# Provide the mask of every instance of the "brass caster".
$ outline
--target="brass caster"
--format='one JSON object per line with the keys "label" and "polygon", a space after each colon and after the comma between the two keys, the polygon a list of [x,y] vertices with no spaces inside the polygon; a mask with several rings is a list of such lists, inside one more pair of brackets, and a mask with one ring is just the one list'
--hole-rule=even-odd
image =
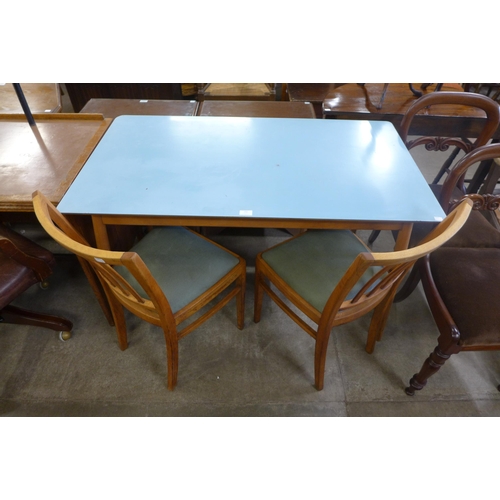
{"label": "brass caster", "polygon": [[61,331],[59,334],[59,339],[64,342],[69,340],[71,337],[71,332],[65,331]]}
{"label": "brass caster", "polygon": [[49,285],[48,281],[43,281],[39,282],[39,284],[40,288],[45,290],[46,289],[50,286]]}

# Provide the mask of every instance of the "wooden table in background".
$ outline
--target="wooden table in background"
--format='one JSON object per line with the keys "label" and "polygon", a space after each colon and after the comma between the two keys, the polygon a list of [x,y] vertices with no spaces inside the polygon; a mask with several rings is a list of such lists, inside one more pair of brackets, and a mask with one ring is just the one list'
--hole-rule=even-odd
{"label": "wooden table in background", "polygon": [[60,114],[33,114],[37,127],[31,127],[23,114],[0,114],[0,212],[33,212],[32,201],[32,193],[36,190],[43,192],[53,203],[57,205],[112,121],[104,119],[102,115],[92,114],[83,115],[58,113]]}
{"label": "wooden table in background", "polygon": [[[0,114],[0,222],[5,221],[15,223],[37,222],[33,211],[32,194],[35,190],[39,190],[47,196],[51,202],[57,205],[83,166],[111,123],[111,119],[105,119],[99,114],[83,114],[34,114],[36,126],[31,128],[24,114]],[[90,284],[108,321],[113,324],[111,312],[103,291],[95,275],[88,269],[84,269]],[[80,216],[72,219],[89,240],[93,241],[93,233],[90,218]]]}
{"label": "wooden table in background", "polygon": [[[20,85],[32,113],[56,113],[60,112],[62,108],[59,84],[55,83],[21,83]],[[11,83],[0,84],[0,113],[22,113],[23,110],[13,86]]]}
{"label": "wooden table in background", "polygon": [[216,116],[239,117],[258,117],[281,118],[315,118],[315,112],[312,104],[303,102],[275,101],[250,101],[208,100],[201,103],[197,114],[200,116]]}
{"label": "wooden table in background", "polygon": [[115,118],[121,115],[157,115],[180,116],[194,116],[197,111],[199,103],[193,100],[171,100],[149,99],[123,99],[101,98],[92,98],[86,104],[80,112],[83,113],[100,113],[106,118]]}
{"label": "wooden table in background", "polygon": [[308,102],[312,104],[315,111],[316,117],[321,118],[322,116],[322,105],[329,92],[333,91],[343,84],[331,83],[287,83],[287,88],[289,100],[293,102]]}
{"label": "wooden table in background", "polygon": [[[362,85],[351,83],[342,86],[329,92],[323,104],[323,117],[328,118],[365,120],[383,120],[392,122],[398,130],[404,114],[409,107],[417,98],[411,91],[407,83],[399,83],[389,84],[381,110],[375,107],[379,102],[384,87],[384,83],[369,83]],[[464,106],[443,105],[433,106],[429,114],[419,114],[413,120],[409,135],[433,135],[447,137],[465,137],[472,138],[477,137],[483,125],[485,118],[484,112]],[[440,91],[463,91],[460,85],[445,83]],[[435,85],[431,85],[422,93],[426,94],[434,91]],[[413,84],[415,89],[421,90],[420,84]],[[500,130],[496,131],[495,137],[500,137]]]}

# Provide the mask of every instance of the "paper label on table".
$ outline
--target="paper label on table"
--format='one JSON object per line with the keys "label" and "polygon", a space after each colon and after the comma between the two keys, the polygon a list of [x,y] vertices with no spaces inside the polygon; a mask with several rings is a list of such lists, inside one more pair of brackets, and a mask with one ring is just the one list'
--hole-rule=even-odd
{"label": "paper label on table", "polygon": [[138,102],[142,103],[146,103],[149,101],[147,100],[141,100]]}
{"label": "paper label on table", "polygon": [[437,221],[441,221],[444,219],[441,217],[435,217],[433,218]]}
{"label": "paper label on table", "polygon": [[253,214],[253,210],[240,210],[239,213],[240,216],[252,216]]}

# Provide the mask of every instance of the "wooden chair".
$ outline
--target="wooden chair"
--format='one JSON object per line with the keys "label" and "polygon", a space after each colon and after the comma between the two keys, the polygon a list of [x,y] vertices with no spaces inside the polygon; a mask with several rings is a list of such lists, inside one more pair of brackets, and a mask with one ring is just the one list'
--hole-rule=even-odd
{"label": "wooden chair", "polygon": [[[468,153],[476,148],[487,144],[500,125],[500,113],[498,104],[488,97],[480,94],[465,92],[437,92],[420,97],[406,112],[400,127],[400,134],[408,149],[423,145],[429,151],[447,151],[451,145],[456,147],[454,154],[445,162],[432,181],[431,185],[437,185],[445,173],[449,174],[451,166],[460,150]],[[482,130],[474,142],[460,136],[460,130],[457,131],[457,137],[442,138],[438,137],[421,137],[408,142],[408,133],[413,119],[416,115],[432,105],[454,105],[474,107],[483,110],[486,114],[486,119]],[[459,187],[465,192],[464,179],[460,179]]]}
{"label": "wooden chair", "polygon": [[[244,259],[194,232],[182,227],[167,227],[153,229],[128,252],[105,251],[92,248],[61,213],[39,192],[34,192],[33,197],[34,210],[38,219],[48,234],[62,246],[77,255],[83,266],[91,266],[97,275],[104,289],[112,311],[120,348],[127,349],[127,334],[123,307],[142,319],[163,329],[166,344],[167,362],[167,388],[173,390],[177,382],[178,362],[178,341],[204,322],[223,307],[235,296],[237,303],[237,327],[242,330],[244,323],[244,304],[246,268]],[[216,298],[233,284],[233,288],[210,309],[179,331],[178,326]]]}
{"label": "wooden chair", "polygon": [[[418,99],[406,112],[399,129],[400,136],[409,150],[420,145],[430,151],[446,151],[451,146],[455,146],[457,151],[452,154],[441,168],[430,185],[436,197],[439,198],[442,186],[439,182],[444,173],[450,174],[452,165],[460,149],[467,153],[488,143],[494,133],[500,124],[500,113],[498,104],[483,95],[464,92],[434,92]],[[450,104],[473,107],[483,110],[486,114],[486,119],[482,130],[476,140],[472,142],[465,138],[460,138],[460,131],[457,130],[457,137],[447,138],[424,136],[412,140],[408,140],[408,134],[412,121],[416,115],[430,106],[441,106]],[[403,300],[410,295],[419,282],[418,267],[414,267],[395,298],[396,303]],[[421,224],[415,223],[409,246],[412,247],[418,243],[432,227],[427,224]],[[456,187],[465,193],[465,187],[464,178],[459,178]],[[368,241],[371,246],[374,242],[380,231],[373,231]]]}
{"label": "wooden chair", "polygon": [[[475,193],[464,195],[473,201],[474,209],[466,223],[458,233],[433,254],[424,258],[418,264],[426,297],[440,334],[438,338],[438,345],[425,361],[419,373],[413,376],[409,385],[405,390],[408,395],[412,395],[426,385],[428,378],[437,372],[452,355],[462,351],[493,350],[500,350],[500,314],[497,305],[500,300],[500,231],[482,215],[482,210],[491,213],[497,210],[500,204],[500,196],[489,194],[484,195]],[[475,150],[464,157],[455,167],[443,186],[440,201],[444,207],[452,207],[464,197],[454,189],[454,184],[472,166],[479,162],[500,157],[500,144],[491,144]]]}
{"label": "wooden chair", "polygon": [[49,251],[0,223],[0,323],[6,323],[37,326],[60,332],[60,340],[67,340],[71,337],[72,323],[65,318],[27,310],[11,305],[12,302],[34,284],[39,283],[44,287],[46,286],[46,279],[52,274],[55,261],[53,254]]}
{"label": "wooden chair", "polygon": [[[259,323],[264,291],[268,294],[276,303],[287,314],[315,340],[315,385],[318,390],[323,389],[326,354],[331,328],[353,321],[374,309],[374,312],[368,334],[366,351],[372,353],[376,342],[381,339],[395,291],[397,287],[415,261],[433,251],[454,235],[465,222],[470,212],[472,203],[466,200],[432,231],[421,245],[409,250],[384,253],[372,253],[352,231],[343,230],[308,231],[259,254],[256,261],[254,321]],[[297,308],[318,326],[315,330],[307,323],[272,290],[272,284]]]}

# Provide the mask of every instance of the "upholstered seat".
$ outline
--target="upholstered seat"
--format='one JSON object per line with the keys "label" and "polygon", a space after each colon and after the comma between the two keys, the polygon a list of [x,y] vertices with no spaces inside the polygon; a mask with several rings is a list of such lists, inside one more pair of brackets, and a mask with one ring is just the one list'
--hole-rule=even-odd
{"label": "upholstered seat", "polygon": [[[493,247],[500,248],[500,233],[486,218],[481,211],[473,210],[465,224],[459,232],[444,245],[447,247]],[[415,235],[412,234],[412,242],[415,238],[415,245],[426,235],[429,230],[424,223],[414,224],[414,231]],[[431,184],[430,187],[437,199],[441,199],[442,185]],[[454,187],[450,199],[459,200],[465,195],[458,187]]]}
{"label": "upholstered seat", "polygon": [[[473,247],[496,248],[500,248],[500,233],[486,218],[483,214],[477,211],[473,211],[464,225],[461,230],[444,245],[446,247],[459,247],[468,248]],[[412,233],[409,246],[411,248],[419,244],[430,231],[435,224],[430,223],[415,224]]]}
{"label": "upholstered seat", "polygon": [[[182,227],[166,227],[154,229],[129,251],[138,253],[155,278],[158,284],[167,298],[174,314],[204,293],[234,268],[239,262],[235,256],[203,239],[194,233]],[[132,286],[143,298],[147,299],[147,295],[137,281],[124,266],[115,268]]]}
{"label": "upholstered seat", "polygon": [[34,284],[44,282],[52,272],[56,262],[53,254],[39,245],[4,225],[0,223],[0,322],[38,326],[61,332],[59,337],[64,340],[69,339],[73,324],[67,319],[47,314],[30,311],[11,305],[13,301]]}
{"label": "upholstered seat", "polygon": [[[5,253],[0,251],[0,309],[7,305],[31,286],[41,280],[32,268],[28,267]],[[15,247],[15,251],[19,251],[29,256],[43,261],[48,265],[47,276],[51,273],[51,269],[55,266],[55,260],[52,253],[5,226],[0,223],[0,237],[5,238],[11,242]]]}
{"label": "upholstered seat", "polygon": [[[305,232],[300,238],[292,239],[285,245],[279,245],[263,253],[262,258],[280,277],[306,301],[321,313],[332,291],[337,285],[359,253],[370,251],[355,234],[347,230],[312,231]],[[381,269],[377,266],[369,268],[347,295],[346,301],[352,299],[363,286]]]}
{"label": "upholstered seat", "polygon": [[500,307],[496,306],[500,303],[500,248],[448,248],[442,247],[430,256],[430,265],[433,279],[439,294],[460,332],[460,344],[464,346],[471,345],[498,345],[500,336]]}

